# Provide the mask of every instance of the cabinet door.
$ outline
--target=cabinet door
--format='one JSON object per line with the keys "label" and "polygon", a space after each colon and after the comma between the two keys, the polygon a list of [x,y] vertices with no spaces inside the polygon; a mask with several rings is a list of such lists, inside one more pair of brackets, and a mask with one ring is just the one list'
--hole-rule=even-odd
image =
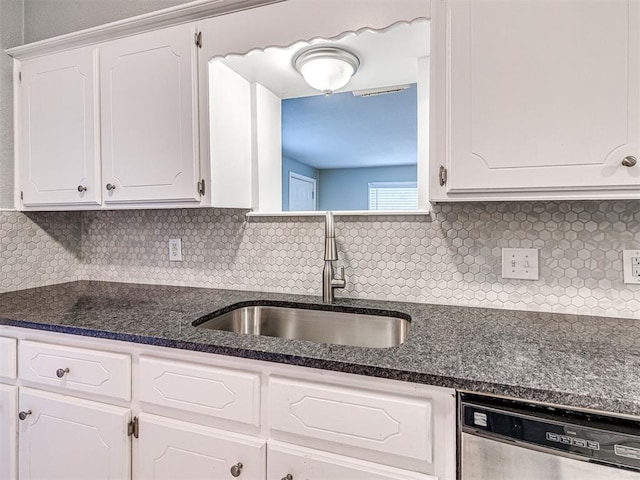
{"label": "cabinet door", "polygon": [[269,441],[268,452],[268,463],[267,480],[274,480],[286,479],[288,474],[295,480],[438,480],[432,476],[363,461],[274,441]]}
{"label": "cabinet door", "polygon": [[97,81],[95,73],[97,54],[93,48],[85,48],[25,61],[20,65],[21,79],[18,89],[19,95],[19,125],[18,168],[24,206],[55,205],[95,205],[100,203],[99,152],[99,137]]}
{"label": "cabinet door", "polygon": [[199,177],[199,164],[197,160],[196,51],[193,25],[181,25],[106,43],[101,50],[101,96],[103,141],[102,150],[104,202],[109,203],[128,202],[197,201],[200,197],[196,187]]}
{"label": "cabinet door", "polygon": [[17,478],[17,434],[16,430],[17,422],[18,396],[18,387],[0,385],[0,478],[3,479],[13,480]]}
{"label": "cabinet door", "polygon": [[20,391],[20,411],[29,413],[24,421],[20,421],[19,438],[19,460],[20,478],[26,480],[64,479],[119,480],[130,478],[130,441],[126,430],[130,419],[130,410],[122,408],[29,389],[23,387]]}
{"label": "cabinet door", "polygon": [[554,198],[589,197],[589,192],[602,196],[637,196],[640,185],[640,163],[634,167],[623,166],[623,159],[628,156],[640,157],[640,96],[640,3],[634,0],[594,0],[586,2],[567,0],[454,0],[447,5],[448,87],[449,139],[447,192],[452,193],[471,193],[504,192],[503,198],[521,195],[525,192],[550,192],[540,196]]}
{"label": "cabinet door", "polygon": [[264,441],[174,420],[141,413],[139,420],[140,436],[136,443],[136,449],[134,469],[134,477],[149,480],[178,480],[221,479],[234,478],[231,471],[232,467],[237,466],[238,479],[262,480],[265,476],[265,461],[266,446]]}

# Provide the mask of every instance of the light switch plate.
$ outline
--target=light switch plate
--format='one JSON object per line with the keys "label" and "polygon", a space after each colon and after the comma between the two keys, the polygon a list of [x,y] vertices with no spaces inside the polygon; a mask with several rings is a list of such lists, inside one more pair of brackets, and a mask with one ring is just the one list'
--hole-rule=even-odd
{"label": "light switch plate", "polygon": [[538,249],[512,248],[502,248],[502,278],[509,279],[538,280],[539,278]]}
{"label": "light switch plate", "polygon": [[640,250],[623,250],[623,262],[624,284],[640,284]]}

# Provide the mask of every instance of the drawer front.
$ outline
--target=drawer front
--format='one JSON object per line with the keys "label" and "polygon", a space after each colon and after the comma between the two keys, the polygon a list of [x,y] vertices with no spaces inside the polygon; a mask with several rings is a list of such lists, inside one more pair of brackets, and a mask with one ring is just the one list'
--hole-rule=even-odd
{"label": "drawer front", "polygon": [[17,354],[16,352],[17,340],[12,338],[0,337],[0,377],[15,379],[17,376]]}
{"label": "drawer front", "polygon": [[283,378],[273,377],[270,384],[270,404],[272,437],[277,438],[279,432],[335,443],[338,449],[341,445],[348,445],[432,463],[432,406],[430,400],[392,395],[381,392],[356,389],[326,384],[315,384]]}
{"label": "drawer front", "polygon": [[243,423],[258,426],[260,422],[260,377],[256,374],[242,371],[222,369],[205,365],[140,356],[140,398],[141,402]]}
{"label": "drawer front", "polygon": [[94,394],[126,400],[131,400],[131,357],[127,355],[27,341],[23,341],[20,345],[19,352],[19,377],[23,380],[41,386],[48,386],[61,388],[67,391]]}

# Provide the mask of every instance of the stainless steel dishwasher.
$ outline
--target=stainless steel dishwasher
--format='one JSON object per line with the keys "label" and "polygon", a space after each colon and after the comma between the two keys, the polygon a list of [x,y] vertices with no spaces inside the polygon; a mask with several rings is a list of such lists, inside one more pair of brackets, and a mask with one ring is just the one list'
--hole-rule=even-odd
{"label": "stainless steel dishwasher", "polygon": [[471,394],[459,394],[459,440],[460,444],[459,475],[460,480],[640,480],[640,421],[556,407],[551,405],[533,404],[502,398]]}

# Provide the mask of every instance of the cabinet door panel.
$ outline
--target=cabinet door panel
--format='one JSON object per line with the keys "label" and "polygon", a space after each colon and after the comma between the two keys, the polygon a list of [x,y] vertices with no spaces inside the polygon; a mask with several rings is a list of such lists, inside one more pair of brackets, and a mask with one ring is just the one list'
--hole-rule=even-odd
{"label": "cabinet door panel", "polygon": [[20,410],[32,412],[24,421],[20,422],[19,459],[20,478],[26,480],[66,479],[119,480],[130,478],[130,442],[127,433],[127,426],[130,419],[130,411],[126,409],[29,389],[23,387],[20,391]]}
{"label": "cabinet door panel", "polygon": [[141,435],[136,446],[136,478],[151,480],[196,480],[233,478],[230,472],[233,465],[242,464],[239,479],[250,480],[259,480],[264,479],[266,467],[265,462],[266,447],[264,441],[174,420],[141,413],[139,418]]}
{"label": "cabinet door panel", "polygon": [[281,442],[269,441],[268,450],[268,465],[267,480],[279,480],[285,478],[288,473],[296,480],[438,480],[432,476],[372,463],[297,446],[289,445]]}
{"label": "cabinet door panel", "polygon": [[198,168],[196,142],[196,53],[193,38],[194,26],[182,25],[106,43],[101,49],[101,95],[103,138],[103,189],[108,182],[117,188],[105,192],[105,203],[157,201],[189,201],[200,200],[197,190]]}
{"label": "cabinet door panel", "polygon": [[13,480],[17,478],[17,433],[16,428],[17,424],[18,402],[18,388],[10,386],[0,385],[0,478],[3,479]]}
{"label": "cabinet door panel", "polygon": [[22,79],[19,85],[20,123],[19,167],[24,206],[32,206],[55,204],[87,204],[94,205],[100,203],[99,156],[99,132],[95,67],[98,54],[91,47],[24,61],[20,66]]}
{"label": "cabinet door panel", "polygon": [[621,164],[624,157],[640,155],[640,36],[637,26],[640,20],[640,3],[632,0],[599,0],[579,2],[565,0],[481,1],[449,1],[448,10],[450,146],[448,191],[452,193],[600,189],[637,189],[640,185],[640,165],[629,169]]}

